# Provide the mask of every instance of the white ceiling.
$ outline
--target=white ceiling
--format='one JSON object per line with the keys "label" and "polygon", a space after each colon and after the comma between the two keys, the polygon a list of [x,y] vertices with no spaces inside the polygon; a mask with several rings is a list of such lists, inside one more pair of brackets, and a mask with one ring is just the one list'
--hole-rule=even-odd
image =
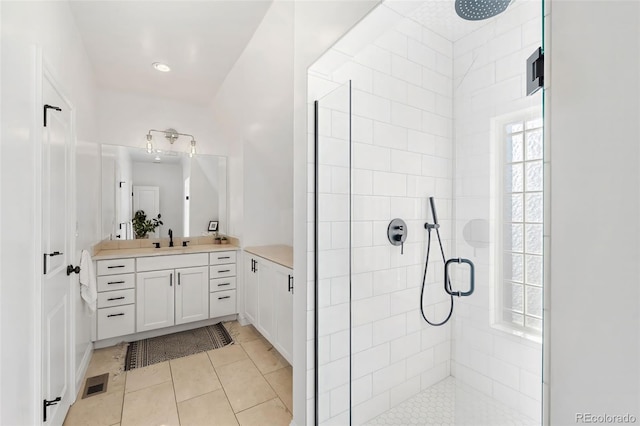
{"label": "white ceiling", "polygon": [[[71,7],[94,69],[98,86],[124,91],[144,93],[171,99],[202,104],[209,103],[249,41],[271,4],[271,0],[245,1],[234,0],[224,1],[71,1]],[[162,62],[171,66],[171,72],[161,73],[151,67],[152,62]]]}

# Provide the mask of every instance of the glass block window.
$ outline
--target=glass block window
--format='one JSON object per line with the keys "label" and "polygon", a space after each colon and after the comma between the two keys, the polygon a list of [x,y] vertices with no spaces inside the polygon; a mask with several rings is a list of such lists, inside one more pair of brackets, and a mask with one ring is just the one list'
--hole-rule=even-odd
{"label": "glass block window", "polygon": [[510,120],[503,127],[504,155],[501,191],[503,196],[501,258],[498,256],[502,276],[501,283],[500,323],[535,334],[541,334],[543,301],[542,293],[543,261],[543,132],[541,119],[527,120]]}

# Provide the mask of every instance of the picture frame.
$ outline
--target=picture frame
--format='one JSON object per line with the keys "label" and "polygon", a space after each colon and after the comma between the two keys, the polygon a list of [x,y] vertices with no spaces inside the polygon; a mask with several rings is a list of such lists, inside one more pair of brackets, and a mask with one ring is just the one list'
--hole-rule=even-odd
{"label": "picture frame", "polygon": [[217,232],[218,230],[218,221],[209,221],[208,230],[210,232]]}

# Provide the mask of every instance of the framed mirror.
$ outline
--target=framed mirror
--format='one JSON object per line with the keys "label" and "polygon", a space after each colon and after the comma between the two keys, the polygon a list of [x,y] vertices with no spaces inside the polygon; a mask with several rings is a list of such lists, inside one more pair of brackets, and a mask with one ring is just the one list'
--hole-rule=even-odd
{"label": "framed mirror", "polygon": [[[102,239],[166,238],[170,228],[175,237],[191,237],[211,234],[209,222],[217,221],[217,232],[225,235],[227,228],[227,157],[201,154],[191,157],[186,153],[171,151],[147,153],[146,149],[113,145],[102,145],[102,179],[101,183],[102,201]],[[138,210],[143,211],[149,226],[144,226],[140,220],[133,220]]]}

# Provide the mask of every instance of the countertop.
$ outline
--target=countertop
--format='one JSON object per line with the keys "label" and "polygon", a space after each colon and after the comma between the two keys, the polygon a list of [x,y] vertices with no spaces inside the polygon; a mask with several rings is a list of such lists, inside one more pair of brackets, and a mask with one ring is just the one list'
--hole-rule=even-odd
{"label": "countertop", "polygon": [[283,245],[268,245],[266,246],[262,246],[248,247],[244,248],[244,251],[266,259],[291,269],[293,269],[293,249],[291,246]]}
{"label": "countertop", "polygon": [[199,244],[186,247],[178,247],[146,248],[116,249],[105,249],[98,252],[91,258],[94,260],[100,260],[126,258],[152,256],[158,256],[180,254],[205,253],[223,251],[236,251],[240,249],[239,247],[231,244]]}

